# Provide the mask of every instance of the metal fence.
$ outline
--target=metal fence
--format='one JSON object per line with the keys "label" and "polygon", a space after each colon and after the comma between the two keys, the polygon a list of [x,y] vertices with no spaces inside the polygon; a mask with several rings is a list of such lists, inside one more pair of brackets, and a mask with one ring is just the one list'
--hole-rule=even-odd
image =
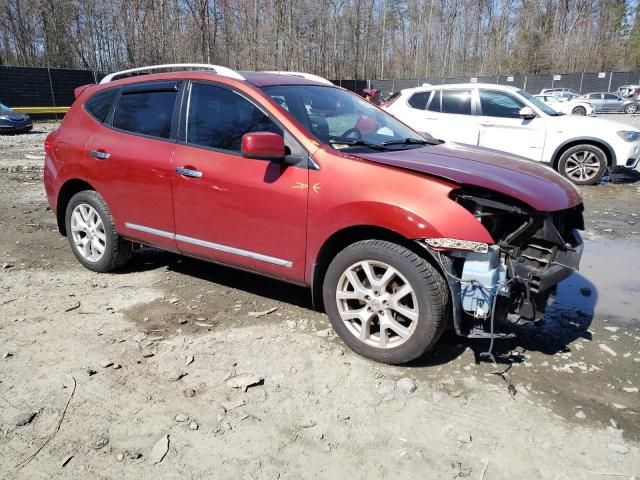
{"label": "metal fence", "polygon": [[53,107],[70,106],[74,99],[73,90],[79,86],[96,82],[100,77],[95,72],[83,70],[0,66],[0,102],[11,107]]}
{"label": "metal fence", "polygon": [[581,93],[596,92],[612,92],[622,85],[631,84],[640,84],[640,71],[632,72],[589,72],[573,74],[541,75],[487,76],[470,77],[466,76],[446,77],[427,77],[411,79],[396,79],[346,80],[332,80],[335,84],[359,93],[365,88],[375,88],[386,94],[408,88],[421,86],[425,83],[435,85],[459,83],[483,83],[509,85],[523,89],[532,94],[537,94],[544,88],[558,88],[562,87],[569,88]]}
{"label": "metal fence", "polygon": [[[406,88],[416,87],[426,83],[432,84],[471,83],[492,83],[522,88],[531,93],[538,93],[542,88],[567,87],[582,93],[598,91],[614,91],[620,86],[627,84],[640,84],[640,72],[601,72],[570,74],[546,75],[483,76],[475,77],[428,77],[412,79],[333,80],[333,83],[358,93],[367,87],[379,89],[386,94]],[[70,106],[74,99],[73,90],[79,86],[99,81],[103,75],[98,72],[83,70],[0,66],[0,102],[12,107],[61,107]]]}

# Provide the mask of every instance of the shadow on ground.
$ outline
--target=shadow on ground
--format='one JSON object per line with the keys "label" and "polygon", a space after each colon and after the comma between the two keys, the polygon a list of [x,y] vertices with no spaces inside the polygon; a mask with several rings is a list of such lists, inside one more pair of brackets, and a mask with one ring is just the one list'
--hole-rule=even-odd
{"label": "shadow on ground", "polygon": [[[528,323],[513,328],[516,338],[496,340],[492,350],[497,363],[508,365],[524,361],[522,354],[526,351],[534,351],[549,355],[571,351],[571,344],[579,338],[590,338],[589,327],[592,321],[598,297],[596,286],[577,272],[559,285],[556,301],[548,308],[543,321],[536,324]],[[258,296],[293,305],[306,310],[312,310],[311,296],[308,289],[270,278],[150,248],[144,248],[137,251],[133,261],[121,273],[150,270],[162,268],[190,277]],[[408,366],[413,367],[426,367],[446,364],[456,359],[468,348],[473,349],[477,363],[492,361],[481,354],[489,349],[489,339],[468,339],[456,336],[454,332],[448,331],[443,336],[433,350]]]}

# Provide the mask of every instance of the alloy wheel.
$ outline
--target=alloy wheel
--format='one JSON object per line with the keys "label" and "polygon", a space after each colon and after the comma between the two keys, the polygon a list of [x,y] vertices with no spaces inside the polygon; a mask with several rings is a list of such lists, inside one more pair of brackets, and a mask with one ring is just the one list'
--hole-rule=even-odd
{"label": "alloy wheel", "polygon": [[413,287],[400,272],[388,264],[380,261],[365,260],[353,264],[344,271],[338,282],[336,297],[339,315],[350,333],[361,341],[371,346],[384,349],[397,347],[405,343],[414,333],[419,317],[418,301]]}
{"label": "alloy wheel", "polygon": [[97,211],[90,205],[86,203],[80,203],[74,209],[71,215],[71,233],[73,242],[78,253],[86,260],[92,262],[98,262],[103,257],[106,247],[106,238],[104,224]]}
{"label": "alloy wheel", "polygon": [[565,173],[570,179],[581,182],[589,181],[596,177],[601,167],[600,160],[595,153],[588,151],[579,151],[574,153],[566,160],[565,167]]}

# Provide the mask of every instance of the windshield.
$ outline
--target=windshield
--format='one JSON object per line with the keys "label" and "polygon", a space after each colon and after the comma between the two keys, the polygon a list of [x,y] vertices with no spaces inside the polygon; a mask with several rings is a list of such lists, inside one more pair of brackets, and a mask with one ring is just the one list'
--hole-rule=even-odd
{"label": "windshield", "polygon": [[342,89],[320,86],[275,86],[262,89],[285,110],[298,120],[301,124],[321,142],[337,149],[366,149],[381,150],[419,147],[425,144],[437,142],[428,140],[395,119],[391,116],[360,97]]}
{"label": "windshield", "polygon": [[554,110],[549,106],[544,103],[539,99],[531,95],[522,89],[517,92],[524,98],[545,114],[551,116],[558,116],[562,115],[562,114]]}
{"label": "windshield", "polygon": [[0,111],[11,111],[11,109],[7,106],[1,103],[0,104]]}

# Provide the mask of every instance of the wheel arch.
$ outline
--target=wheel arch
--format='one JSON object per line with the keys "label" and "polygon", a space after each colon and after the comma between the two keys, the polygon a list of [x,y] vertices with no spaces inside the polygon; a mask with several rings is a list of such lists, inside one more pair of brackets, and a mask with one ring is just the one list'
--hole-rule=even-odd
{"label": "wheel arch", "polygon": [[75,178],[66,181],[62,186],[59,191],[56,204],[56,216],[58,229],[61,235],[66,236],[67,232],[66,233],[65,217],[67,206],[72,197],[80,191],[91,190],[95,191],[95,188],[87,182],[80,179]]}
{"label": "wheel arch", "polygon": [[410,250],[430,263],[446,280],[447,276],[439,262],[424,248],[415,241],[407,238],[396,231],[387,228],[371,225],[357,225],[344,228],[333,233],[322,245],[312,266],[311,277],[311,289],[313,306],[315,310],[324,311],[322,289],[325,275],[328,267],[334,257],[347,246],[362,240],[384,240],[399,244]]}
{"label": "wheel arch", "polygon": [[607,158],[607,164],[609,168],[617,164],[614,150],[609,143],[600,139],[593,137],[582,137],[580,138],[575,138],[567,141],[558,146],[552,156],[552,166],[557,172],[559,162],[562,155],[569,149],[578,145],[585,144],[594,146],[603,150]]}

